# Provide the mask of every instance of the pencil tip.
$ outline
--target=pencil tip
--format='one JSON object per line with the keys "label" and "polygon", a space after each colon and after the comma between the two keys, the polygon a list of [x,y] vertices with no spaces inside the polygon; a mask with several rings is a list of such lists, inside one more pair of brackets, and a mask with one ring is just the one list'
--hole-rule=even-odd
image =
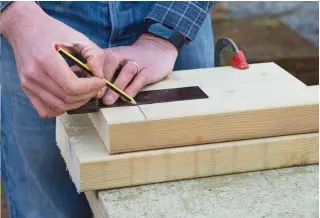
{"label": "pencil tip", "polygon": [[137,102],[133,99],[132,98],[131,103],[137,105]]}

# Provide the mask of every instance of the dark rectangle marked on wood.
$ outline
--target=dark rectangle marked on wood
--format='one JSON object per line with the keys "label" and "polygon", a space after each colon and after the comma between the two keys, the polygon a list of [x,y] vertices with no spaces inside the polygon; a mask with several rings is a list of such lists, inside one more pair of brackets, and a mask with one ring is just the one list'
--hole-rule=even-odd
{"label": "dark rectangle marked on wood", "polygon": [[[191,87],[187,87],[177,88],[167,89],[157,90],[143,91],[137,94],[138,95],[134,98],[136,102],[140,105],[159,103],[178,101],[191,100],[208,98],[208,96],[197,86],[193,86]],[[99,106],[102,108],[118,107],[123,106],[135,106],[130,103],[125,101],[119,100],[113,105],[107,106],[109,105],[103,105],[101,101],[99,102]]]}
{"label": "dark rectangle marked on wood", "polygon": [[[179,101],[192,100],[209,98],[200,87],[196,86],[192,86],[190,87],[186,87],[167,89],[156,90],[144,91],[139,92],[134,98],[136,102],[140,105],[169,102]],[[69,114],[77,114],[95,112],[102,108],[108,108],[128,106],[136,106],[120,99],[113,105],[104,105],[101,99],[97,100],[98,99],[92,99],[88,104],[81,107],[77,109],[66,112]]]}

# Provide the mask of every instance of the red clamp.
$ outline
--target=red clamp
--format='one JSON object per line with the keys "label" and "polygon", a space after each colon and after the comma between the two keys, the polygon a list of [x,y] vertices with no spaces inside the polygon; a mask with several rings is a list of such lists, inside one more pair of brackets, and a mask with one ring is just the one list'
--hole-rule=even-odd
{"label": "red clamp", "polygon": [[249,66],[243,52],[241,51],[236,51],[233,56],[231,62],[232,67],[239,69],[248,69],[249,67]]}

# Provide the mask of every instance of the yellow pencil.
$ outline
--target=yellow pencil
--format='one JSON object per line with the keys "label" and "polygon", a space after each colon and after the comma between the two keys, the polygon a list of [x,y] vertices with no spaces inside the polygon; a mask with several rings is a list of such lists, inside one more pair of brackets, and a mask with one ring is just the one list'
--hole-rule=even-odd
{"label": "yellow pencil", "polygon": [[[74,61],[76,65],[87,72],[92,76],[93,76],[93,74],[90,68],[85,64],[71,54],[67,51],[62,48],[58,45],[55,45],[55,49],[63,56],[68,58]],[[137,104],[137,103],[133,98],[116,86],[110,82],[108,80],[104,79],[106,81],[106,85],[111,89],[117,93],[121,96],[126,100],[133,104]],[[139,108],[140,110],[140,107]]]}

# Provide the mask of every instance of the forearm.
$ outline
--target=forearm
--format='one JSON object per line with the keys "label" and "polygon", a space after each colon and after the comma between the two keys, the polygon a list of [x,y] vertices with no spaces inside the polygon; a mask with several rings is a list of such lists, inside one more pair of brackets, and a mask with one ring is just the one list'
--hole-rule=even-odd
{"label": "forearm", "polygon": [[[10,39],[12,35],[17,33],[18,32],[23,32],[23,29],[27,27],[32,25],[32,17],[37,17],[38,13],[43,13],[42,9],[34,2],[12,2],[11,4],[7,4],[5,8],[3,8],[0,14],[0,33],[10,41]],[[24,25],[20,25],[18,24],[23,24]]]}

